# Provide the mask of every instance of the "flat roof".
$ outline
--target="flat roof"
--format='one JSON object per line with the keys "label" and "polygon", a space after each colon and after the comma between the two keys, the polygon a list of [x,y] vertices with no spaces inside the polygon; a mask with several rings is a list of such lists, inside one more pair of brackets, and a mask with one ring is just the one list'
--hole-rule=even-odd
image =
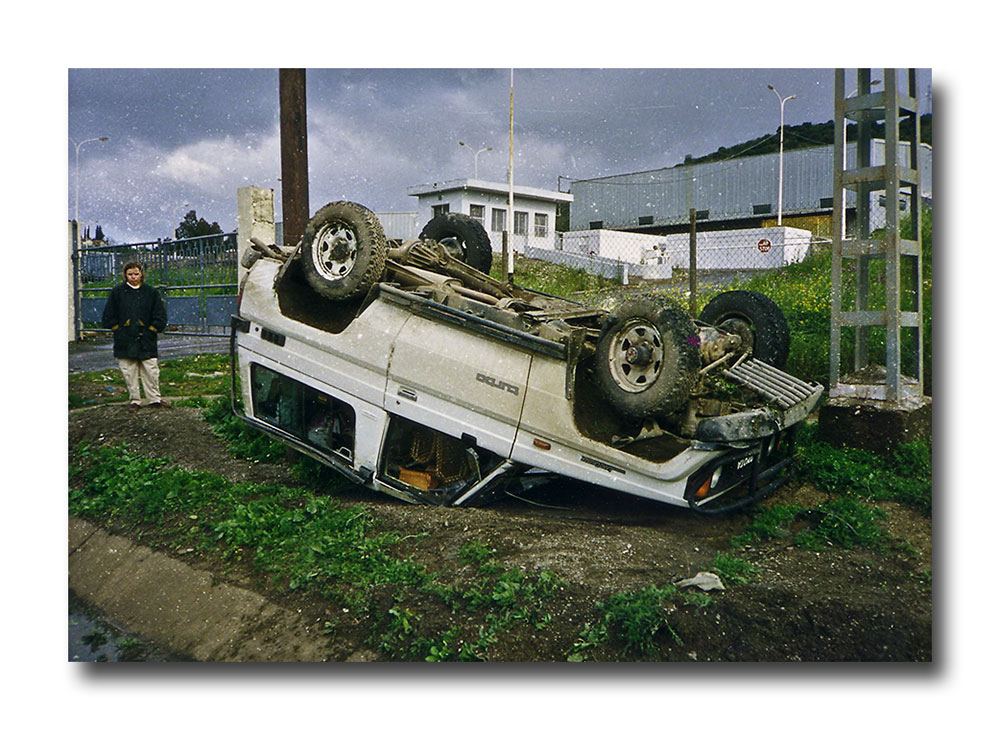
{"label": "flat roof", "polygon": [[[508,195],[509,187],[506,183],[494,182],[467,178],[409,186],[406,193],[411,196],[419,196],[457,190],[473,190]],[[554,202],[573,202],[573,194],[532,187],[513,185],[514,196],[522,198],[530,198]]]}

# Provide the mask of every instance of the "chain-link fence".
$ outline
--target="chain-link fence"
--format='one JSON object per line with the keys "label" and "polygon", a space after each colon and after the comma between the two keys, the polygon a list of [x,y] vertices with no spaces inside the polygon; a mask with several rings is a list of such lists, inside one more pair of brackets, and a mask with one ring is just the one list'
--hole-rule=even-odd
{"label": "chain-link fence", "polygon": [[75,255],[77,307],[80,331],[101,331],[100,320],[109,291],[123,280],[122,271],[126,263],[137,260],[145,269],[145,282],[160,289],[165,297],[168,311],[169,333],[192,335],[220,335],[226,333],[231,314],[236,311],[237,255],[236,233],[165,241],[104,245],[86,245],[79,248]]}
{"label": "chain-link fence", "polygon": [[640,285],[651,283],[688,286],[693,277],[699,284],[714,288],[778,270],[802,261],[817,252],[830,250],[830,240],[816,237],[808,230],[784,227],[720,231],[702,231],[657,235],[602,229],[566,232],[558,235],[552,248],[529,246],[524,251],[525,258],[544,261],[582,270],[620,285]]}

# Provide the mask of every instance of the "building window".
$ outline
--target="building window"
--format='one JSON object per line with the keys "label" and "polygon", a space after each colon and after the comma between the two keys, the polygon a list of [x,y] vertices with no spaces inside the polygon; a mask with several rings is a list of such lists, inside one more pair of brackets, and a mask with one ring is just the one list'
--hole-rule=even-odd
{"label": "building window", "polygon": [[480,224],[485,226],[485,205],[470,204],[469,211],[470,217],[476,219]]}
{"label": "building window", "polygon": [[638,225],[652,225],[654,222],[654,216],[638,216]]}
{"label": "building window", "polygon": [[513,233],[516,235],[527,235],[528,223],[528,213],[523,211],[514,211],[514,228]]}
{"label": "building window", "polygon": [[820,199],[820,208],[833,208],[833,197],[825,197]]}
{"label": "building window", "polygon": [[491,211],[491,230],[494,232],[502,232],[506,226],[506,209],[494,208]]}
{"label": "building window", "polygon": [[598,220],[596,221],[590,221],[589,226],[590,229],[593,230],[603,229],[604,225],[602,220]]}
{"label": "building window", "polygon": [[696,220],[704,220],[709,218],[709,209],[701,210],[695,212],[697,213],[695,215]]}
{"label": "building window", "polygon": [[432,211],[433,217],[438,217],[449,213],[450,209],[450,204],[440,204],[432,206]]}
{"label": "building window", "polygon": [[771,211],[771,204],[758,204],[753,206],[753,214],[756,215],[769,214]]}
{"label": "building window", "polygon": [[548,226],[548,214],[536,213],[534,215],[534,237],[547,237],[549,229]]}

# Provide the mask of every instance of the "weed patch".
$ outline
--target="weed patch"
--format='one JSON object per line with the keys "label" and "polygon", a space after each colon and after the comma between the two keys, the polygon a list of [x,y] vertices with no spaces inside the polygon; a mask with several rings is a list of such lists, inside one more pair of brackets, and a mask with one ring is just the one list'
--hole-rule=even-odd
{"label": "weed patch", "polygon": [[889,535],[879,523],[885,521],[886,513],[878,508],[868,506],[850,497],[838,497],[816,507],[808,508],[791,505],[778,505],[766,508],[758,508],[752,515],[751,521],[742,533],[733,538],[733,545],[744,545],[777,538],[790,539],[795,546],[810,550],[817,551],[833,546],[849,548],[860,547],[881,550],[890,542]]}
{"label": "weed patch", "polygon": [[[380,529],[371,515],[361,507],[344,507],[333,497],[302,488],[270,484],[233,483],[213,473],[189,471],[171,466],[167,460],[139,456],[124,447],[82,445],[75,451],[70,472],[69,510],[72,514],[101,521],[112,520],[147,532],[173,549],[188,547],[217,555],[222,561],[248,557],[253,569],[268,578],[273,590],[299,591],[339,603],[355,615],[369,613],[372,621],[369,643],[393,658],[438,661],[486,660],[488,651],[515,623],[542,631],[553,621],[548,605],[566,583],[550,571],[528,572],[518,567],[505,568],[496,558],[496,551],[481,541],[470,541],[460,549],[459,562],[475,567],[475,578],[463,582],[446,581],[409,556],[408,543],[428,537],[426,533],[406,535]],[[422,620],[418,605],[433,605],[435,615],[463,615],[461,625],[440,626]],[[393,593],[392,605],[384,613],[371,604],[385,587]],[[328,621],[324,631],[335,632],[338,624]]]}
{"label": "weed patch", "polygon": [[718,553],[713,564],[713,570],[727,586],[747,584],[759,571],[749,562],[726,553]]}
{"label": "weed patch", "polygon": [[480,573],[493,576],[502,570],[502,566],[495,557],[496,551],[480,540],[472,540],[463,544],[459,550],[459,557],[462,562],[476,566]]}
{"label": "weed patch", "polygon": [[840,497],[817,507],[807,510],[803,513],[809,520],[813,527],[796,535],[795,544],[800,547],[811,550],[821,550],[831,546],[850,547],[863,547],[879,550],[884,548],[889,542],[889,534],[878,524],[886,519],[886,514],[883,510],[869,506],[848,497]]}
{"label": "weed patch", "polygon": [[461,548],[463,563],[476,565],[479,576],[470,583],[444,582],[437,577],[417,589],[416,594],[404,598],[410,602],[429,597],[442,601],[451,609],[451,614],[464,616],[462,624],[436,627],[422,621],[420,615],[402,605],[404,597],[398,596],[386,619],[377,623],[369,642],[396,660],[453,661],[483,661],[487,659],[489,648],[500,640],[515,625],[543,631],[553,620],[547,606],[566,583],[553,573],[544,569],[530,574],[516,566],[505,570],[493,556],[496,552],[478,541],[471,541]]}
{"label": "weed patch", "polygon": [[111,517],[136,525],[148,525],[174,546],[185,545],[218,552],[224,557],[251,554],[254,568],[272,576],[273,585],[282,590],[311,589],[321,596],[354,607],[362,606],[364,591],[370,586],[390,583],[413,586],[427,580],[423,567],[409,559],[395,557],[391,549],[408,537],[375,529],[373,518],[360,507],[344,508],[331,497],[281,485],[235,484],[209,472],[193,472],[169,466],[165,460],[142,458],[124,448],[83,446],[76,454],[78,465],[71,469],[70,512],[83,517],[105,518]]}
{"label": "weed patch", "polygon": [[616,594],[604,602],[596,603],[600,616],[596,623],[586,624],[568,657],[568,661],[584,661],[592,651],[613,642],[622,644],[622,653],[627,657],[655,658],[657,654],[656,635],[663,630],[677,645],[683,645],[682,639],[666,620],[666,608],[665,603],[677,599],[680,592],[673,584],[660,587],[651,584],[648,588]]}
{"label": "weed patch", "polygon": [[887,458],[862,449],[834,446],[819,439],[816,425],[810,424],[801,429],[797,461],[800,476],[821,490],[833,494],[878,501],[892,501],[917,508],[925,514],[930,515],[932,493],[930,444],[925,441],[914,441],[900,445],[889,454]]}
{"label": "weed patch", "polygon": [[[160,361],[160,377],[161,395],[172,398],[218,396],[228,393],[230,356],[222,354],[200,354],[189,357]],[[123,377],[116,367],[104,370],[69,374],[68,379],[69,409],[99,404],[121,402],[129,400]]]}
{"label": "weed patch", "polygon": [[221,398],[212,401],[205,410],[203,417],[211,426],[214,433],[227,443],[227,448],[232,455],[246,460],[261,462],[277,462],[284,458],[285,452],[284,444],[262,432],[247,426],[233,414],[229,399]]}
{"label": "weed patch", "polygon": [[[572,299],[577,293],[611,288],[616,285],[615,281],[576,268],[525,258],[517,260],[516,271],[516,282],[518,286],[544,292],[550,295]],[[502,256],[495,255],[491,275],[499,279],[504,279]]]}

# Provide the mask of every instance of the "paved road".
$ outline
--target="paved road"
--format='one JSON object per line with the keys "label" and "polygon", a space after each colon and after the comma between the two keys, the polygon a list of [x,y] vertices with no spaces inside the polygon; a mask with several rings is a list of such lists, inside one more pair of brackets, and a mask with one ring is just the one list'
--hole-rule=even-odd
{"label": "paved road", "polygon": [[[112,351],[112,340],[106,336],[99,336],[82,342],[69,342],[68,364],[70,373],[93,371],[117,367]],[[159,359],[164,360],[206,353],[223,353],[228,351],[229,343],[229,336],[195,337],[191,336],[164,334],[159,337],[158,342]]]}

